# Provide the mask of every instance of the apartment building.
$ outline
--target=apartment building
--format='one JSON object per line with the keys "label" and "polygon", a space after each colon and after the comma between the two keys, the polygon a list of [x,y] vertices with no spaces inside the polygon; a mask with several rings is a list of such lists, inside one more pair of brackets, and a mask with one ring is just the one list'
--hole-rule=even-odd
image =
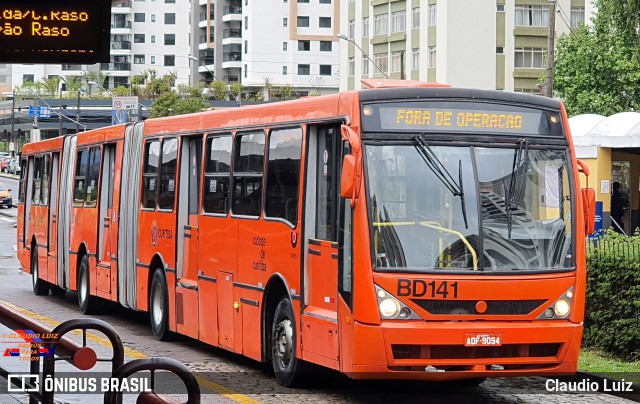
{"label": "apartment building", "polygon": [[197,60],[192,67],[194,82],[218,80],[230,83],[240,82],[245,96],[261,94],[266,99],[276,96],[282,88],[293,88],[296,96],[315,95],[337,92],[339,84],[339,44],[340,0],[194,0],[192,12],[194,20],[193,24],[192,47],[196,50]]}
{"label": "apartment building", "polygon": [[[340,77],[340,90],[361,88],[360,78],[383,78],[383,73],[394,79],[410,79],[451,84],[457,87],[464,87],[538,93],[538,78],[545,74],[549,18],[549,0],[349,0],[342,3],[341,24],[348,39],[341,44]],[[589,21],[593,8],[590,0],[558,0],[555,24],[557,35],[570,32],[570,28]]]}
{"label": "apartment building", "polygon": [[55,76],[83,75],[89,72],[99,72],[108,77],[104,83],[97,83],[106,88],[130,85],[132,76],[140,74],[146,70],[155,70],[158,77],[171,73],[176,73],[176,84],[190,84],[190,78],[190,4],[191,0],[113,0],[111,12],[111,27],[110,58],[109,62],[89,65],[25,64],[0,65],[0,90],[4,96],[11,92],[13,88],[21,86],[27,81],[35,82]]}

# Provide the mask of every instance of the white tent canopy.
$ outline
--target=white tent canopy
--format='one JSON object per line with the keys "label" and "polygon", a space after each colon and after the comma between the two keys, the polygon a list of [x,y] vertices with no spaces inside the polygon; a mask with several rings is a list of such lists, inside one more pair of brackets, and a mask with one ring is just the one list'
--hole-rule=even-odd
{"label": "white tent canopy", "polygon": [[569,118],[569,124],[575,147],[595,147],[622,148],[640,148],[640,113],[636,112],[622,112],[605,118],[601,115],[589,114],[579,115]]}

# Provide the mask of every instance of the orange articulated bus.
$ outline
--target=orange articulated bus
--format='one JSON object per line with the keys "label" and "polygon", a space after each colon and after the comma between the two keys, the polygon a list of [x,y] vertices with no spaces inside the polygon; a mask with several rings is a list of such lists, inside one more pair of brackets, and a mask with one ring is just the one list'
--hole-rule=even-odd
{"label": "orange articulated bus", "polygon": [[175,332],[261,361],[271,361],[280,384],[293,385],[306,361],[340,371],[354,378],[398,378],[438,380],[573,373],[576,369],[582,333],[585,295],[585,236],[593,227],[594,191],[579,187],[579,171],[588,175],[588,168],[575,157],[564,108],[558,101],[537,96],[455,88],[416,81],[365,81],[369,89],[305,99],[157,119],[106,128],[23,146],[18,229],[19,257],[24,271],[32,274],[34,293],[43,294],[51,288],[76,291],[81,312],[92,313],[106,300],[149,314],[153,335],[160,340]]}

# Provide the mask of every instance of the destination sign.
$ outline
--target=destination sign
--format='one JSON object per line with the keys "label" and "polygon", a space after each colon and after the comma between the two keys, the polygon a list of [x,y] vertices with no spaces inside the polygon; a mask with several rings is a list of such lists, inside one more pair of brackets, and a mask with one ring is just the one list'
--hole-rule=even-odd
{"label": "destination sign", "polygon": [[27,63],[44,63],[89,64],[109,61],[110,22],[111,0],[69,0],[54,2],[47,0],[3,0],[0,5],[0,62]]}
{"label": "destination sign", "polygon": [[394,103],[364,105],[362,109],[363,113],[363,130],[368,131],[435,132],[475,132],[501,134],[534,135],[562,135],[562,129],[559,114],[541,110],[507,105],[470,102],[400,102]]}

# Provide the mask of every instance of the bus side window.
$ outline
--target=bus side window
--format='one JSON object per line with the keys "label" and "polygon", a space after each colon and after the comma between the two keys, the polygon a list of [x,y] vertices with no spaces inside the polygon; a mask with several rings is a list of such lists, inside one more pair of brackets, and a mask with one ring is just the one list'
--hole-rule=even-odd
{"label": "bus side window", "polygon": [[207,139],[207,150],[205,171],[203,210],[205,213],[226,214],[229,208],[229,186],[231,167],[232,139],[230,135],[211,137]]}
{"label": "bus side window", "polygon": [[88,170],[86,201],[85,206],[90,207],[95,207],[97,204],[98,184],[100,165],[101,152],[99,147],[94,147],[90,149],[90,154]]}
{"label": "bus side window", "polygon": [[36,157],[34,161],[34,172],[32,182],[33,182],[32,191],[32,204],[37,205],[40,203],[41,190],[42,178],[42,157]]}
{"label": "bus side window", "polygon": [[160,169],[160,183],[158,203],[158,208],[165,210],[173,210],[175,202],[176,179],[177,163],[178,139],[172,138],[163,141],[162,148],[162,157]]}
{"label": "bus side window", "polygon": [[76,167],[76,173],[74,183],[74,206],[83,206],[86,196],[86,179],[88,164],[89,156],[89,152],[86,148],[77,152]]}
{"label": "bus side window", "polygon": [[157,193],[157,178],[159,170],[160,142],[156,140],[154,141],[150,141],[145,144],[143,176],[142,203],[143,208],[154,209],[156,208]]}
{"label": "bus side window", "polygon": [[265,202],[265,216],[283,219],[296,226],[298,214],[297,210],[299,195],[300,165],[302,142],[302,128],[297,128],[272,130],[269,139],[269,153],[267,167]]}
{"label": "bus side window", "polygon": [[236,152],[235,152],[233,185],[234,189],[233,204],[233,214],[237,215],[254,216],[259,216],[261,211],[263,166],[264,162],[265,140],[264,132],[256,132],[254,133],[246,133],[236,136]]}
{"label": "bus side window", "polygon": [[24,199],[25,188],[26,170],[27,166],[26,163],[27,159],[22,159],[20,162],[20,169],[21,167],[20,173],[19,186],[18,199],[20,203],[23,203],[25,198]]}
{"label": "bus side window", "polygon": [[40,202],[44,205],[48,205],[49,195],[49,181],[50,177],[49,173],[50,169],[50,153],[44,155],[42,162],[42,176],[41,195]]}
{"label": "bus side window", "polygon": [[340,136],[338,127],[332,126],[318,126],[317,175],[316,181],[317,185],[316,200],[317,205],[316,238],[323,240],[333,241],[337,241],[337,230],[336,226],[338,203],[339,186],[338,177],[340,158],[339,147],[341,146],[338,137]]}

